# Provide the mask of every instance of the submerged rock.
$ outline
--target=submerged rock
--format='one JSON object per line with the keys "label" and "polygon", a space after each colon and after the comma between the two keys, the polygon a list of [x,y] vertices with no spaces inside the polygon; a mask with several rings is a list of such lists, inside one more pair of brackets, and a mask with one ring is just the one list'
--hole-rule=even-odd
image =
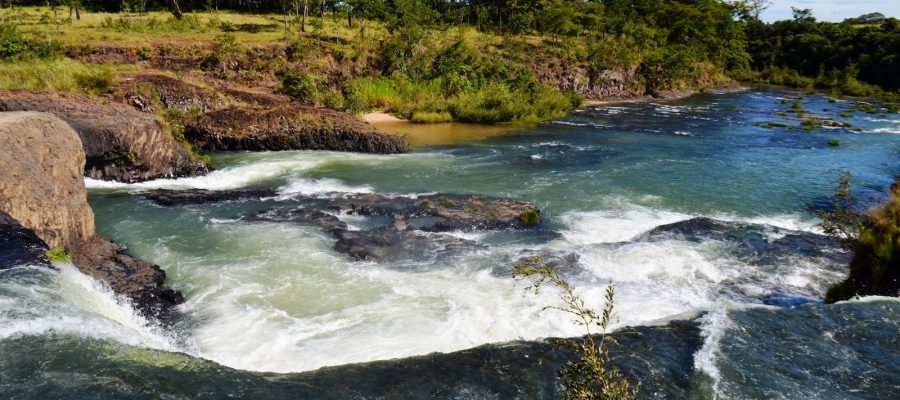
{"label": "submerged rock", "polygon": [[155,203],[166,207],[227,201],[235,201],[253,199],[259,199],[276,196],[278,191],[271,189],[250,189],[228,190],[214,191],[216,190],[195,189],[180,191],[176,190],[156,189],[142,194],[147,198]]}
{"label": "submerged rock", "polygon": [[435,234],[427,235],[409,230],[399,230],[391,227],[362,231],[339,230],[333,235],[338,239],[334,245],[335,250],[346,254],[355,260],[367,260],[381,262],[386,261],[428,259],[436,257],[444,257],[465,251],[485,247],[477,242],[442,234]]}
{"label": "submerged rock", "polygon": [[78,133],[86,158],[83,173],[91,178],[129,182],[201,174],[207,171],[206,165],[192,161],[188,150],[163,129],[162,125],[151,116],[124,105],[86,96],[68,93],[34,92],[24,90],[0,91],[0,111],[34,111],[51,113],[68,123]]}
{"label": "submerged rock", "polygon": [[[540,225],[540,211],[530,203],[507,199],[473,195],[443,194],[415,198],[386,196],[372,193],[332,193],[323,197],[295,196],[286,201],[300,204],[269,209],[244,218],[245,221],[289,222],[320,227],[336,239],[334,248],[356,260],[382,261],[439,257],[483,247],[477,242],[448,235],[424,233],[463,230],[528,229]],[[235,190],[215,191],[193,189],[181,191],[157,190],[144,193],[145,198],[164,206],[197,204],[235,200],[260,199],[274,195],[275,190]],[[369,229],[353,230],[337,216],[341,213],[383,219],[383,223]]]}
{"label": "submerged rock", "polygon": [[[560,339],[551,339],[544,341],[521,341],[486,345],[445,354],[433,354],[408,358],[323,368],[315,371],[281,376],[279,382],[288,385],[301,385],[308,396],[325,399],[368,398],[407,398],[552,399],[563,398],[558,371],[562,365],[576,357],[568,346],[559,346]],[[703,343],[697,323],[692,321],[674,321],[663,326],[626,328],[611,334],[620,345],[610,347],[610,365],[618,368],[633,382],[641,382],[641,396],[645,398],[696,398],[694,356]]]}
{"label": "submerged rock", "polygon": [[809,257],[819,257],[828,259],[838,263],[845,263],[849,258],[849,254],[841,250],[840,242],[836,238],[809,232],[790,230],[767,225],[716,220],[710,218],[700,217],[656,227],[645,234],[642,239],[653,241],[675,238],[695,242],[710,240],[722,241],[736,245],[740,251],[766,257],[788,254]]}
{"label": "submerged rock", "polygon": [[389,154],[407,152],[409,146],[402,138],[381,132],[375,127],[348,114],[328,109],[304,106],[295,102],[270,108],[233,106],[192,117],[185,122],[185,136],[204,150],[248,150],[253,151],[276,150],[326,150]]}

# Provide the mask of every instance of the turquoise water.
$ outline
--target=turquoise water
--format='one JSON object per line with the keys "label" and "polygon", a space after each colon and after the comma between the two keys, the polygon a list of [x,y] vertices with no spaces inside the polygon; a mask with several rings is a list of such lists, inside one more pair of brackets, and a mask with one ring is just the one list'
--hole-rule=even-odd
{"label": "turquoise water", "polygon": [[[91,282],[65,267],[60,273],[23,268],[0,272],[1,391],[22,397],[80,397],[91,393],[111,397],[207,396],[324,397],[330,389],[304,370],[462,350],[490,343],[582,334],[565,316],[541,309],[554,301],[552,293],[530,297],[509,276],[512,264],[527,253],[570,256],[578,261],[565,273],[591,305],[599,307],[607,280],[617,284],[615,328],[654,327],[676,318],[699,323],[696,333],[679,333],[686,356],[677,364],[688,380],[648,379],[647,396],[662,398],[886,398],[900,389],[897,300],[882,299],[829,306],[816,303],[828,286],[844,278],[846,267],[832,258],[789,253],[759,254],[722,238],[645,240],[642,235],[655,227],[699,216],[816,232],[816,221],[806,208],[823,203],[841,170],[852,171],[857,195],[870,202],[881,200],[900,170],[900,114],[838,116],[853,105],[816,96],[751,91],[696,96],[673,102],[617,105],[575,112],[565,118],[482,140],[419,148],[407,155],[387,156],[320,152],[237,153],[212,155],[217,171],[208,176],[131,185],[88,181],[99,231],[168,271],[170,285],[186,294],[182,320],[166,327],[142,319]],[[337,192],[370,192],[408,196],[443,192],[484,194],[530,201],[541,207],[548,231],[450,233],[487,246],[447,256],[435,254],[385,263],[355,262],[330,248],[334,239],[317,228],[291,224],[242,222],[239,218],[270,207],[291,204],[297,196],[330,196]],[[220,189],[270,186],[280,191],[275,199],[169,208],[158,207],[138,195],[141,190],[160,187]],[[787,110],[795,99],[811,112],[847,121],[859,129],[766,129],[752,124],[774,121],[799,124],[773,113]],[[354,397],[376,396],[394,386],[392,397],[407,397],[388,373],[380,386],[361,383]],[[463,398],[503,397],[499,384],[456,392]],[[645,354],[661,372],[673,356],[662,349]],[[766,306],[776,297],[813,302],[796,308]],[[759,234],[771,241],[784,233],[769,228]],[[366,225],[362,219],[344,215],[349,225]],[[353,369],[338,367],[329,373],[341,377]],[[756,355],[752,349],[774,349]]]}

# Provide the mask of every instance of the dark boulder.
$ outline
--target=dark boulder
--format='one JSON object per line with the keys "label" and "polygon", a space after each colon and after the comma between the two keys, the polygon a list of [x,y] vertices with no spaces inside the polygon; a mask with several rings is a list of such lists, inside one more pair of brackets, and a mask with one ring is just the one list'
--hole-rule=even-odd
{"label": "dark boulder", "polygon": [[237,201],[253,199],[259,199],[276,196],[277,191],[273,189],[254,189],[222,190],[218,191],[201,189],[182,190],[174,190],[159,189],[152,190],[143,194],[147,199],[159,205],[167,207],[230,201]]}
{"label": "dark boulder", "polygon": [[89,239],[70,251],[73,263],[80,271],[110,286],[113,291],[129,298],[138,309],[147,314],[156,315],[166,311],[172,306],[183,302],[185,298],[178,292],[164,287],[166,274],[159,266],[138,260],[125,253],[120,246],[99,236]]}
{"label": "dark boulder", "polygon": [[23,265],[36,265],[49,266],[50,264],[45,254],[49,247],[32,230],[25,228],[17,221],[4,212],[0,210],[0,270]]}
{"label": "dark boulder", "polygon": [[711,218],[700,217],[656,227],[643,235],[643,239],[653,241],[675,239],[697,242],[712,240],[725,242],[734,246],[739,255],[765,257],[776,257],[782,255],[790,255],[825,258],[838,263],[845,263],[849,258],[849,254],[842,250],[842,246],[836,238],[809,232],[790,230],[768,225],[716,220]]}
{"label": "dark boulder", "polygon": [[348,114],[328,109],[304,106],[294,102],[272,108],[232,106],[193,117],[186,121],[185,137],[205,150],[245,150],[254,151],[277,150],[325,150],[388,154],[408,152],[408,145],[402,138],[381,132],[375,127]]}

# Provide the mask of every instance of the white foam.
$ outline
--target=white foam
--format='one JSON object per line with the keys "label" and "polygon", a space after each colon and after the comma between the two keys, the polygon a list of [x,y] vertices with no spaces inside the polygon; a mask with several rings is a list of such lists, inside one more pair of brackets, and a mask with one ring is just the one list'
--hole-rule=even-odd
{"label": "white foam", "polygon": [[872,133],[893,134],[900,134],[900,128],[878,128],[868,131]]}
{"label": "white foam", "polygon": [[98,189],[198,189],[219,190],[240,188],[245,187],[256,182],[301,172],[313,168],[320,163],[316,161],[299,159],[254,162],[216,170],[204,176],[190,177],[171,179],[160,179],[136,183],[126,183],[114,181],[102,181],[89,178],[85,178],[85,183],[88,188]]}
{"label": "white foam", "polygon": [[332,193],[336,192],[349,193],[370,193],[374,190],[368,185],[356,186],[350,186],[336,179],[325,178],[317,179],[306,179],[298,178],[296,179],[291,179],[289,183],[279,189],[279,199],[287,198],[299,194],[306,195],[318,193]]}
{"label": "white foam", "polygon": [[657,226],[689,219],[689,215],[668,211],[651,209],[634,205],[633,209],[620,211],[605,211],[571,212],[563,214],[559,219],[570,228],[562,233],[569,242],[577,244],[607,243],[627,241]]}
{"label": "white foam", "polygon": [[[59,271],[53,271],[42,268],[34,270],[35,275],[50,274],[51,285],[45,286],[37,282],[3,282],[3,292],[10,292],[14,296],[3,299],[11,304],[0,313],[0,339],[49,334],[61,334],[100,339],[108,339],[131,345],[170,351],[180,351],[174,340],[164,334],[162,330],[137,313],[127,301],[113,294],[109,288],[77,270],[70,264],[58,264]],[[15,312],[20,310],[27,310],[26,314]]]}
{"label": "white foam", "polygon": [[720,342],[725,333],[732,325],[724,306],[719,306],[714,310],[710,311],[701,318],[701,335],[704,339],[703,346],[694,354],[694,368],[704,374],[710,377],[713,381],[712,388],[713,393],[717,398],[721,397],[721,392],[719,388],[721,380],[721,375],[716,362],[720,352]]}

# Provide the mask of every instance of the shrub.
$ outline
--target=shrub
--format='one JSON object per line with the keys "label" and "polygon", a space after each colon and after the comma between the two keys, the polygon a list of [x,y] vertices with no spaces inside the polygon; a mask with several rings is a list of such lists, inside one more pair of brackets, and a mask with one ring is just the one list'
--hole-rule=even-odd
{"label": "shrub", "polygon": [[62,53],[62,49],[57,42],[39,39],[22,34],[13,23],[0,23],[0,60],[7,60],[14,61],[26,59],[59,57]]}
{"label": "shrub", "polygon": [[575,350],[580,358],[565,363],[559,372],[564,387],[563,398],[591,400],[596,399],[606,399],[625,400],[637,398],[639,385],[634,385],[617,369],[609,365],[609,347],[617,345],[615,339],[608,335],[607,331],[614,307],[614,286],[611,280],[608,284],[605,293],[605,303],[602,311],[598,313],[586,305],[584,301],[575,291],[573,287],[540,257],[531,257],[524,262],[515,265],[512,275],[515,280],[528,280],[531,285],[524,289],[538,295],[543,284],[548,283],[559,289],[563,306],[549,306],[544,309],[556,309],[572,315],[574,323],[585,328],[586,336],[581,340],[575,339],[563,340],[562,344]]}
{"label": "shrub", "polygon": [[282,83],[281,88],[282,92],[304,103],[313,104],[317,104],[319,100],[319,96],[316,79],[313,76],[294,71],[285,71],[282,76]]}
{"label": "shrub", "polygon": [[529,209],[519,214],[518,219],[524,223],[530,225],[534,225],[539,224],[541,220],[540,217],[539,211],[535,209]]}
{"label": "shrub", "polygon": [[71,258],[62,247],[55,247],[45,252],[45,255],[52,263],[57,264],[67,263],[71,262]]}
{"label": "shrub", "polygon": [[[900,180],[892,185],[890,198],[882,205],[863,215],[862,222],[855,225],[858,229],[854,249],[854,256],[850,263],[850,272],[846,280],[828,290],[825,301],[829,303],[849,299],[855,296],[877,295],[896,296],[900,293],[900,236]],[[857,223],[856,219],[860,214],[854,216],[853,222]]]}

